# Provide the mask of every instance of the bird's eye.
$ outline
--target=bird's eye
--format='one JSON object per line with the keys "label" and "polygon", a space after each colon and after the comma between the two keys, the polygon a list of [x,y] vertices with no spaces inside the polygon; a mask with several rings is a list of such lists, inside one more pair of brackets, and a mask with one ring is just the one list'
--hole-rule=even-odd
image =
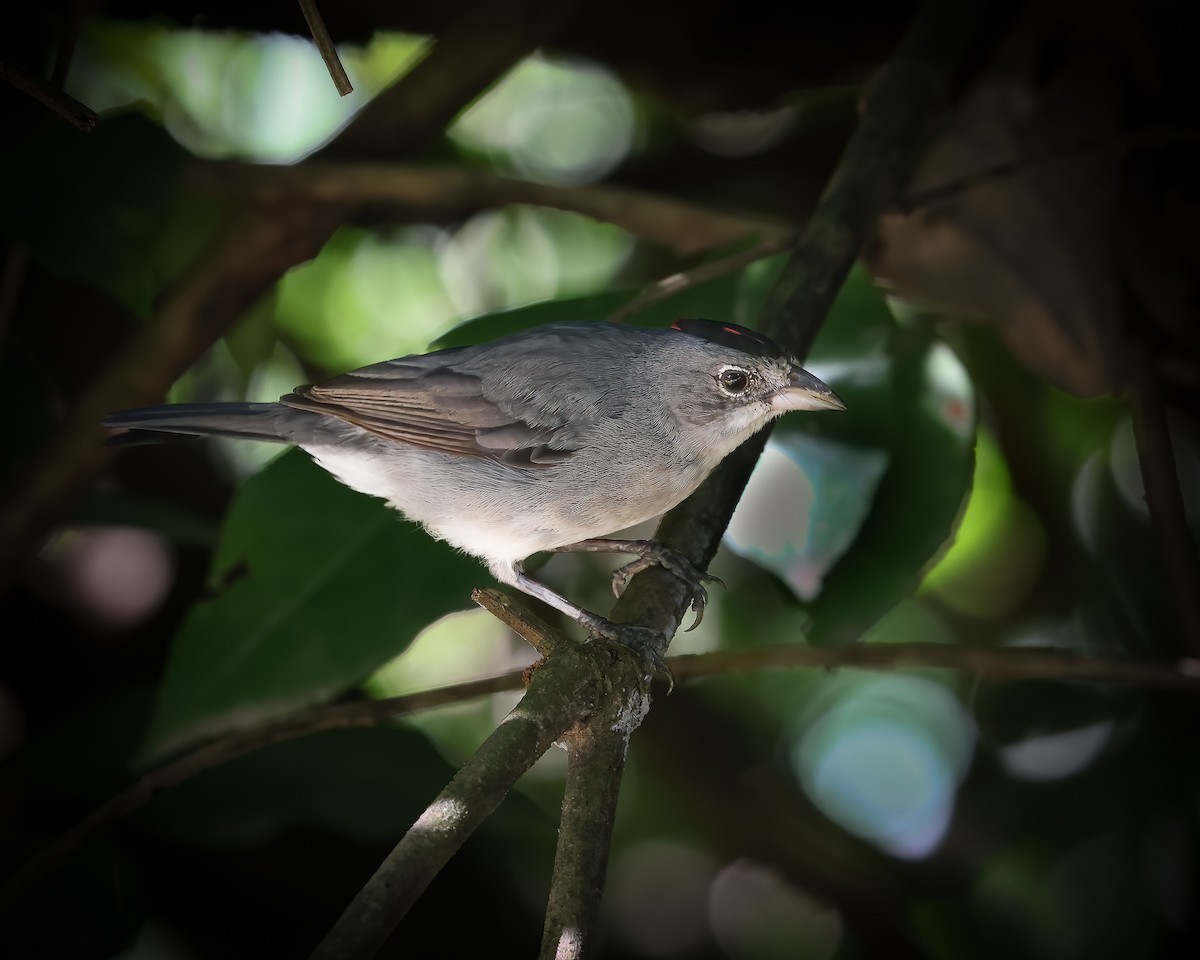
{"label": "bird's eye", "polygon": [[717,379],[718,383],[723,391],[731,395],[737,395],[746,391],[750,383],[750,376],[748,372],[736,367],[726,367],[719,372]]}

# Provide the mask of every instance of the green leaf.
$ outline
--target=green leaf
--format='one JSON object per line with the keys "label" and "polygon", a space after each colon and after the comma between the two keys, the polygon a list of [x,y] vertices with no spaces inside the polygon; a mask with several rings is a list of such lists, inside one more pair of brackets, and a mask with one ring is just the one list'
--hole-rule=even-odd
{"label": "green leaf", "polygon": [[[553,322],[604,320],[639,295],[643,288],[637,288],[543,301],[474,318],[454,328],[436,342],[437,349],[480,343],[523,330]],[[648,327],[667,326],[679,317],[703,317],[713,319],[736,319],[742,284],[742,272],[722,276],[680,291],[639,311],[628,319],[631,325]]]}
{"label": "green leaf", "polygon": [[884,613],[915,589],[925,569],[949,541],[969,488],[974,462],[973,402],[961,406],[959,397],[941,397],[941,388],[930,377],[930,370],[949,350],[920,330],[900,330],[895,340],[894,431],[889,439],[890,465],[878,488],[871,509],[850,552],[832,569],[819,596],[808,609],[812,620],[809,642],[831,644],[854,642]]}
{"label": "green leaf", "polygon": [[200,739],[260,722],[334,697],[358,684],[373,671],[403,650],[424,627],[444,614],[470,607],[470,591],[485,575],[477,563],[432,540],[379,501],[344,487],[297,450],[272,462],[242,488],[225,523],[213,569],[219,595],[194,606],[173,643],[141,758],[154,759]]}
{"label": "green leaf", "polygon": [[[773,442],[795,461],[798,478],[790,489],[774,484],[770,502],[746,504],[775,518],[777,529],[794,520],[789,511],[805,511],[802,542],[771,546],[776,556],[765,563],[762,549],[743,541],[733,545],[737,551],[789,579],[805,604],[801,610],[777,608],[775,617],[766,617],[756,590],[731,598],[726,610],[732,634],[734,624],[759,623],[764,631],[817,644],[851,643],[918,585],[922,572],[951,536],[970,483],[974,460],[974,400],[964,372],[950,353],[923,328],[899,326],[866,272],[858,267],[848,278],[814,347],[809,367],[836,390],[848,407],[844,414],[795,414],[784,419]],[[847,546],[845,528],[848,523],[855,535]]]}
{"label": "green leaf", "polygon": [[[202,230],[188,229],[186,238],[170,228],[179,206],[179,170],[186,154],[163,130],[137,113],[104,119],[92,134],[84,136],[62,124],[46,124],[42,137],[22,149],[7,149],[0,157],[0,182],[6,185],[0,205],[0,227],[8,236],[26,243],[33,257],[50,271],[92,283],[144,316],[165,277],[160,248],[193,250]],[[210,203],[204,208],[211,228]]]}

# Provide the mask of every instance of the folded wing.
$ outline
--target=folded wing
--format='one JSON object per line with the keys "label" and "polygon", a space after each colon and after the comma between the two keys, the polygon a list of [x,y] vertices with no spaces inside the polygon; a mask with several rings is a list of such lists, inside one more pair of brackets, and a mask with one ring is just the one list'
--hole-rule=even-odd
{"label": "folded wing", "polygon": [[564,419],[541,417],[535,425],[484,394],[483,383],[479,376],[453,369],[451,362],[458,350],[397,360],[365,367],[315,385],[302,387],[281,399],[282,404],[338,418],[385,439],[440,453],[491,459],[522,469],[545,468],[562,462],[578,449]]}

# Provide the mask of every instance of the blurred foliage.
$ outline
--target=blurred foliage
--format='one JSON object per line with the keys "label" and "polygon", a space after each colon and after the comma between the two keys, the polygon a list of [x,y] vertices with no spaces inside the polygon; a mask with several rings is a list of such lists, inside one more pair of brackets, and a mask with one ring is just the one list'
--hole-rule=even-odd
{"label": "blurred foliage", "polygon": [[[298,451],[279,458],[245,484],[230,511],[214,559],[211,581],[214,598],[197,603],[176,636],[147,735],[146,757],[155,759],[197,739],[264,721],[313,703],[329,700],[363,679],[433,620],[465,605],[478,574],[476,565],[447,546],[414,534],[416,527],[399,521],[382,503],[364,498],[345,488]],[[421,585],[398,603],[397,588]]]}
{"label": "blurred foliage", "polygon": [[[1130,688],[983,681],[947,670],[886,673],[773,671],[690,684],[657,706],[633,744],[604,907],[610,957],[1113,957],[1185,956],[1196,941],[1197,805],[1181,699]],[[5,751],[5,869],[155,761],[219,734],[337,699],[388,696],[524,664],[533,656],[469,601],[487,572],[289,451],[221,442],[130,451],[88,494],[6,604],[7,633],[21,635],[0,661],[0,750]],[[1078,401],[1022,372],[996,337],[888,300],[860,268],[851,275],[813,349],[810,366],[846,400],[846,414],[789,417],[778,426],[712,569],[726,581],[701,628],[676,640],[677,652],[770,645],[923,642],[1177,655],[1179,632],[1144,502],[1127,405],[1113,399]],[[224,213],[220,201],[188,191],[180,175],[193,156],[293,163],[315,149],[427,50],[424,38],[386,34],[340,52],[358,92],[339,100],[311,43],[293,38],[100,20],[86,25],[68,90],[108,114],[91,138],[49,123],[0,156],[0,231],[31,258],[26,298],[2,347],[4,402],[21,413],[3,452],[5,474],[18,470],[89,377],[205,246]],[[513,703],[500,697],[367,730],[331,732],[264,750],[196,777],[86,848],[24,904],[10,956],[271,956],[308,950],[396,838]],[[170,399],[272,399],[302,381],[392,356],[486,340],[549,321],[602,319],[630,303],[648,282],[689,267],[614,227],[560,211],[509,206],[441,224],[366,220],[342,226],[314,260],[293,269],[173,388]],[[824,174],[800,167],[788,144],[854,109],[854,89],[798,90],[767,116],[684,118],[643,100],[600,64],[534,56],[460,117],[430,152],[445,161],[568,186],[624,175],[663,151],[700,201],[763,204],[764,185]],[[536,767],[405,922],[398,941],[411,952],[457,931],[463,953],[533,952],[544,907],[563,761],[557,750]],[[699,315],[753,325],[783,262],[778,256],[679,291],[630,318],[646,326]],[[605,558],[558,556],[539,575],[591,607],[610,602]],[[179,568],[160,578],[105,579],[142,561],[103,536],[136,526]],[[1180,478],[1194,519],[1200,503],[1200,446],[1184,421],[1176,422]],[[104,605],[142,588],[140,621],[115,629]],[[673,718],[691,739],[680,745],[658,715]]]}

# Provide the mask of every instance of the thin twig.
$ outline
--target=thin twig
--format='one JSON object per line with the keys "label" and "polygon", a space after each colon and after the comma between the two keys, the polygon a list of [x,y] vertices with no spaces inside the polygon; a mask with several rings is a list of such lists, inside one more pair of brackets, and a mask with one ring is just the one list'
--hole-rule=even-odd
{"label": "thin twig", "polygon": [[1180,127],[1162,127],[1130,132],[1117,137],[1108,135],[1054,148],[1035,155],[1016,158],[906,195],[895,203],[892,208],[896,213],[909,214],[920,208],[956,197],[968,191],[1016,176],[1024,175],[1050,164],[1077,159],[1082,156],[1110,153],[1124,153],[1141,146],[1157,146],[1183,142],[1197,142],[1200,138],[1200,130]]}
{"label": "thin twig", "polygon": [[112,451],[101,444],[106,433],[100,425],[101,418],[113,410],[160,400],[173,382],[291,265],[314,256],[345,215],[339,208],[253,203],[238,207],[202,256],[164,298],[154,317],[117,353],[77,401],[66,422],[21,477],[0,506],[0,584],[6,580],[64,510],[79,488],[111,460]]}
{"label": "thin twig", "polygon": [[[791,248],[791,255],[769,298],[759,327],[799,357],[804,357],[879,214],[900,194],[924,146],[929,129],[948,104],[952,79],[976,23],[975,5],[933,0],[922,6],[895,56],[869,97],[864,114],[815,210]],[[728,458],[697,493],[665,516],[655,538],[680,552],[700,569],[706,569],[765,440],[764,434]],[[613,620],[649,625],[663,632],[661,647],[651,651],[661,657],[679,625],[690,599],[682,581],[659,568],[637,573],[612,611]],[[594,915],[579,911],[569,918],[576,926],[544,930],[543,958],[551,944],[568,957],[580,957],[593,936]],[[592,808],[579,792],[583,777],[564,796],[564,811],[577,808],[591,814],[573,832],[609,836],[614,812],[608,806]],[[606,771],[616,782],[621,778],[624,754],[618,749],[623,732],[589,726],[590,750],[613,761]],[[572,858],[555,875],[555,886],[570,891],[584,888],[597,873],[602,876],[606,850],[599,865]]]}
{"label": "thin twig", "polygon": [[629,737],[650,703],[646,692],[630,678],[630,682],[616,685],[613,695],[603,703],[603,709],[564,738],[568,754],[566,781],[549,897],[544,920],[540,960],[577,960],[594,955],[593,942]]}
{"label": "thin twig", "polygon": [[353,92],[353,88],[341,62],[335,46],[314,0],[299,0],[299,4],[314,41],[323,59],[339,95],[343,97]]}
{"label": "thin twig", "polygon": [[1182,496],[1167,415],[1155,373],[1148,360],[1143,360],[1135,386],[1133,409],[1133,425],[1146,502],[1183,630],[1182,646],[1195,656],[1200,656],[1200,559],[1190,531]]}
{"label": "thin twig", "polygon": [[548,657],[565,641],[561,635],[529,610],[526,605],[517,602],[505,594],[493,588],[478,588],[472,591],[472,600],[490,613],[529,643],[544,658]]}
{"label": "thin twig", "polygon": [[1049,647],[974,648],[934,643],[860,643],[838,648],[819,648],[797,645],[726,651],[670,657],[667,662],[677,682],[741,671],[771,669],[859,669],[889,671],[896,669],[931,667],[974,673],[999,681],[1033,680],[1125,684],[1200,694],[1200,660],[1154,661],[1121,657],[1092,656]]}
{"label": "thin twig", "polygon": [[768,239],[752,247],[689,270],[673,274],[647,287],[629,302],[614,312],[607,318],[609,322],[620,323],[644,309],[681,291],[735,271],[787,249],[794,238],[789,234]]}
{"label": "thin twig", "polygon": [[526,696],[480,747],[398,843],[313,953],[314,960],[356,960],[373,956],[403,916],[459,847],[507,795],[515,782],[578,719],[600,679],[599,667],[578,647],[565,646],[553,660],[548,661],[537,671]]}
{"label": "thin twig", "polygon": [[80,32],[85,14],[91,13],[84,6],[90,6],[87,0],[67,0],[60,8],[58,43],[50,76],[50,84],[55,88],[61,89],[65,86],[78,42]]}
{"label": "thin twig", "polygon": [[[1163,662],[1087,656],[1052,648],[975,649],[943,644],[899,643],[895,644],[859,644],[837,648],[816,648],[798,645],[675,656],[666,661],[679,682],[739,672],[769,669],[857,669],[886,671],[909,668],[934,667],[976,673],[996,681],[1029,680],[1126,684],[1200,694],[1200,661]],[[372,726],[404,715],[521,688],[524,671],[513,671],[499,676],[386,699],[325,706],[255,729],[238,732],[204,745],[153,770],[102,805],[45,848],[4,884],[0,902],[7,902],[45,876],[92,835],[147,805],[160,791],[178,785],[216,767],[269,746],[328,730]],[[477,590],[476,601],[522,635],[546,627],[521,604],[494,590]]]}
{"label": "thin twig", "polygon": [[[901,195],[935,125],[947,111],[951,91],[980,12],[977,4],[959,4],[951,0],[931,0],[922,6],[896,54],[869,92],[863,115],[813,213],[791,247],[791,254],[764,308],[759,327],[799,359],[804,358],[880,213]],[[700,569],[706,569],[769,433],[765,430],[726,459],[694,495],[665,516],[655,538],[683,554]],[[613,618],[651,625],[672,636],[689,601],[684,585],[665,571],[651,569],[635,577],[613,610]]]}
{"label": "thin twig", "polygon": [[[493,85],[497,80],[520,60],[548,42],[575,13],[580,0],[476,0],[472,3],[456,5],[457,14],[429,47],[429,53],[402,76],[398,82],[371,100],[339,135],[315,156],[320,160],[369,156],[379,159],[401,158],[425,140],[431,130],[444,130],[469,103]],[[459,91],[473,91],[467,100],[459,99]]]}
{"label": "thin twig", "polygon": [[83,132],[92,132],[98,121],[98,115],[85,105],[23,66],[0,56],[0,79],[32,97]]}
{"label": "thin twig", "polygon": [[499,676],[391,698],[334,705],[311,710],[261,728],[238,732],[204,745],[149,772],[98,808],[40,851],[6,882],[0,892],[0,903],[9,904],[52,871],[91,836],[144,807],[162,790],[177,786],[207,771],[267,747],[324,731],[374,726],[402,715],[465,701],[490,694],[521,689],[522,671],[514,671]]}
{"label": "thin twig", "polygon": [[794,236],[795,227],[777,219],[734,214],[628,188],[600,185],[565,187],[499,176],[485,170],[456,167],[423,167],[384,163],[336,163],[316,161],[289,167],[267,167],[249,164],[201,162],[191,165],[187,175],[192,186],[226,194],[279,200],[301,196],[313,200],[359,205],[387,203],[401,205],[414,217],[436,221],[456,220],[477,211],[512,204],[529,204],[579,213],[618,226],[642,238],[662,244],[682,256],[697,254],[759,237],[769,241]]}

